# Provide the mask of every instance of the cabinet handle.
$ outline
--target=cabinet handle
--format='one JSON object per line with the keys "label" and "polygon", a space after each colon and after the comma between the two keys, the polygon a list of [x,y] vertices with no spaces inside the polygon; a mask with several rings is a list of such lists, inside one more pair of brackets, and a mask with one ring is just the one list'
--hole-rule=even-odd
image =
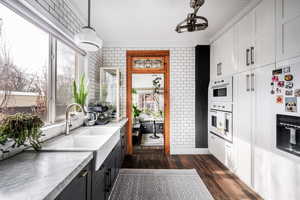
{"label": "cabinet handle", "polygon": [[253,72],[251,75],[251,91],[255,91],[254,86],[254,78],[255,76]]}
{"label": "cabinet handle", "polygon": [[251,64],[253,65],[255,63],[254,60],[254,47],[251,47]]}
{"label": "cabinet handle", "polygon": [[249,92],[250,91],[249,80],[250,76],[248,73],[246,76],[246,91]]}
{"label": "cabinet handle", "polygon": [[88,175],[88,171],[86,170],[84,170],[81,174],[80,176],[82,177],[86,177]]}
{"label": "cabinet handle", "polygon": [[217,76],[221,76],[222,74],[222,62],[221,62],[217,64]]}
{"label": "cabinet handle", "polygon": [[249,66],[250,65],[249,61],[249,57],[250,49],[247,49],[246,52],[246,65]]}

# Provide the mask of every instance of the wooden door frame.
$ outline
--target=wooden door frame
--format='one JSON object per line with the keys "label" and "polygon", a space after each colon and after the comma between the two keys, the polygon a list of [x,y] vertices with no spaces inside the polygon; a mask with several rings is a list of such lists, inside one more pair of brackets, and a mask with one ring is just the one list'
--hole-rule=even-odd
{"label": "wooden door frame", "polygon": [[[164,153],[168,155],[170,154],[170,60],[170,54],[169,50],[137,50],[132,51],[127,51],[126,54],[127,63],[126,70],[126,89],[127,93],[126,104],[126,111],[128,120],[127,131],[127,154],[133,154],[132,133],[132,78],[132,74],[164,74]],[[132,69],[132,61],[133,57],[164,57],[164,67],[161,69]]]}

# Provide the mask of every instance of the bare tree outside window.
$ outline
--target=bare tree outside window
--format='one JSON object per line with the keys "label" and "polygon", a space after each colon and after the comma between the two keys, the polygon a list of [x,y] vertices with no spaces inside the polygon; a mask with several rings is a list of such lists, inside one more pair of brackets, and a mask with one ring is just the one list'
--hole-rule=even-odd
{"label": "bare tree outside window", "polygon": [[[7,8],[0,4],[0,119],[7,115],[19,112],[26,113],[33,113],[39,115],[47,123],[47,102],[48,62],[49,38],[48,34],[42,31],[19,16]],[[27,38],[23,39],[25,35]]]}

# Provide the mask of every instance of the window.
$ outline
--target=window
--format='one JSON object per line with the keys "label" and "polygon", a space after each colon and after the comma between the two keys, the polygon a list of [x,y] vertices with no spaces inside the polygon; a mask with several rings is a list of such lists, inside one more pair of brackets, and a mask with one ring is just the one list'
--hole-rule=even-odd
{"label": "window", "polygon": [[149,58],[145,57],[136,57],[134,58],[133,59],[133,68],[138,69],[162,69],[163,67],[163,58],[161,57],[153,57]]}
{"label": "window", "polygon": [[55,104],[56,110],[56,115],[55,122],[62,121],[65,119],[65,112],[67,105],[73,102],[72,87],[73,82],[76,78],[76,52],[69,47],[58,41],[57,42],[57,56],[56,79],[56,100]]}
{"label": "window", "polygon": [[48,105],[47,101],[48,87],[48,76],[49,38],[49,34],[41,30],[32,24],[28,22],[4,6],[0,4],[0,18],[2,22],[0,29],[0,119],[7,114],[14,114],[18,112],[34,113],[38,115],[46,122],[48,121]]}
{"label": "window", "polygon": [[7,115],[14,114],[20,112],[38,114],[46,124],[63,121],[65,117],[64,113],[67,105],[73,102],[72,87],[74,80],[78,80],[78,74],[85,72],[82,70],[84,63],[84,57],[80,53],[59,40],[54,38],[53,34],[44,31],[23,18],[0,3],[0,120]]}

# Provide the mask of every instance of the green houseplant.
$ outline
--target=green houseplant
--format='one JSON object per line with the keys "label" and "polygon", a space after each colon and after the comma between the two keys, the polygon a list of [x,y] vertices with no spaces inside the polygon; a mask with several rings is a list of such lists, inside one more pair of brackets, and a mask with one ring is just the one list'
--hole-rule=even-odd
{"label": "green houseplant", "polygon": [[77,84],[75,80],[73,82],[73,96],[75,103],[77,103],[81,105],[83,107],[85,106],[88,94],[88,90],[85,81],[85,76],[83,75],[81,76],[80,77],[79,86],[77,86]]}
{"label": "green houseplant", "polygon": [[19,113],[12,115],[6,116],[0,123],[0,151],[3,153],[7,153],[23,146],[31,145],[35,150],[39,150],[41,147],[40,138],[42,137],[42,133],[41,128],[44,124],[42,120],[37,116],[32,114]]}
{"label": "green houseplant", "polygon": [[139,116],[142,112],[142,110],[138,109],[139,108],[135,105],[133,105],[133,107],[132,105],[134,118],[135,120],[138,116],[139,118]]}

